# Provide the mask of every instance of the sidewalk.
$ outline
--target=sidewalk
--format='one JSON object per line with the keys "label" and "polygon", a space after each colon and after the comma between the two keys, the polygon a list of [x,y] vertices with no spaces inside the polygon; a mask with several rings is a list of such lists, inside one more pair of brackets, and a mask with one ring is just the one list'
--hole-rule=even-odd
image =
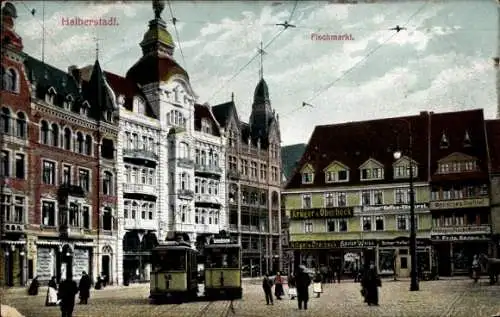
{"label": "sidewalk", "polygon": [[5,317],[24,317],[24,315],[23,315],[16,309],[10,306],[4,305],[0,305],[0,316]]}

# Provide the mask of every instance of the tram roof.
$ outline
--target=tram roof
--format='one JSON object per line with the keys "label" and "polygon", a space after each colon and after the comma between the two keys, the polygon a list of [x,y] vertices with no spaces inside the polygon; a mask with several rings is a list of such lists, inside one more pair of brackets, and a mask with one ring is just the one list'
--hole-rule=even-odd
{"label": "tram roof", "polygon": [[210,244],[205,246],[205,248],[240,248],[242,247],[238,244],[230,244],[224,243],[226,244],[221,244],[213,243],[215,244]]}

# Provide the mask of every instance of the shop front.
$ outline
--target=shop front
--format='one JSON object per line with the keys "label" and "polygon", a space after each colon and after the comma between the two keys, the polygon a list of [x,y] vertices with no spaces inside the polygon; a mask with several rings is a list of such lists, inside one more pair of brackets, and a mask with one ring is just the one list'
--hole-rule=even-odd
{"label": "shop front", "polygon": [[[378,267],[380,275],[388,276],[401,277],[403,278],[410,277],[411,269],[411,256],[408,237],[402,237],[390,240],[382,240],[378,241]],[[431,272],[433,264],[432,261],[432,247],[429,239],[417,239],[417,261],[419,274],[422,274],[426,272]]]}
{"label": "shop front", "polygon": [[473,256],[477,254],[483,254],[487,255],[491,254],[493,249],[491,236],[486,234],[458,234],[454,235],[450,234],[448,235],[433,235],[432,239],[439,275],[443,276],[464,275],[470,274]]}
{"label": "shop front", "polygon": [[334,240],[320,241],[316,240],[314,241],[291,241],[290,246],[295,252],[295,266],[302,265],[311,270],[325,269],[329,272],[336,272],[341,268],[341,274],[346,277],[351,277],[366,264],[376,261],[376,249],[377,245],[376,240]]}
{"label": "shop front", "polygon": [[27,281],[27,269],[25,245],[25,240],[17,240],[11,241],[7,240],[0,242],[1,249],[0,250],[0,267],[1,271],[0,278],[0,285],[9,287],[18,286],[25,286]]}

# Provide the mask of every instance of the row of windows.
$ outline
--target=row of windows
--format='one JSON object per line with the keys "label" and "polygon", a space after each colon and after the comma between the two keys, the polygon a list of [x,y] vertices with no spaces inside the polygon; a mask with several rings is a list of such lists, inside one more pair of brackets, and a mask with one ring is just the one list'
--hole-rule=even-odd
{"label": "row of windows", "polygon": [[[62,168],[61,179],[60,184],[72,184],[80,186],[83,190],[90,191],[91,187],[91,170],[86,168],[78,167],[76,177],[77,179],[75,183],[73,180],[73,175],[72,166],[67,164],[63,164]],[[57,185],[57,162],[50,160],[42,160],[42,183],[48,185]]]}
{"label": "row of windows", "polygon": [[26,157],[25,153],[16,153],[12,154],[12,152],[6,150],[2,150],[0,157],[0,176],[8,177],[12,177],[18,179],[26,179],[27,170]]}
{"label": "row of windows", "polygon": [[[325,171],[325,183],[337,183],[348,182],[350,178],[350,174],[348,170],[344,169],[345,170],[331,171]],[[360,170],[360,180],[379,180],[384,179],[384,169],[376,167],[378,168],[364,168]],[[393,171],[395,179],[402,178],[408,178],[410,175],[410,165],[400,165],[394,167]],[[314,173],[310,171],[303,171],[302,174],[302,184],[310,184],[314,183]],[[415,166],[413,166],[413,177],[416,177],[419,169]]]}
{"label": "row of windows", "polygon": [[219,154],[215,152],[215,151],[211,149],[207,151],[205,150],[195,149],[195,163],[199,165],[206,166],[211,166],[218,167],[219,165]]}
{"label": "row of windows", "polygon": [[140,214],[140,219],[146,220],[151,220],[154,218],[155,210],[155,203],[149,201],[131,200],[124,200],[124,219],[138,219]]}
{"label": "row of windows", "polygon": [[478,170],[477,161],[475,160],[471,160],[467,161],[459,161],[448,163],[442,163],[438,165],[438,173],[441,174],[456,173],[477,171]]}
{"label": "row of windows", "polygon": [[16,116],[14,117],[10,109],[6,107],[2,107],[0,115],[0,130],[2,134],[14,136],[21,139],[26,139],[28,134],[27,118],[25,112],[17,112]]}
{"label": "row of windows", "polygon": [[[41,204],[42,218],[41,225],[48,227],[55,227],[64,224],[66,224],[72,227],[84,229],[91,229],[92,210],[90,206],[82,204],[77,204],[71,203],[65,214],[60,214],[60,210],[56,201],[42,199]],[[100,225],[101,230],[111,231],[113,220],[112,209],[109,207],[104,207],[101,213],[102,217]]]}
{"label": "row of windows", "polygon": [[93,154],[93,139],[89,134],[85,135],[81,132],[73,133],[70,128],[66,127],[63,130],[55,123],[50,124],[43,119],[40,123],[40,144],[49,145],[61,148],[81,154],[92,156]]}
{"label": "row of windows", "polygon": [[171,110],[167,115],[167,123],[174,126],[181,127],[185,128],[186,126],[187,120],[181,112],[177,110]]}
{"label": "row of windows", "polygon": [[218,225],[219,221],[219,210],[195,208],[195,224],[199,224]]}
{"label": "row of windows", "polygon": [[433,218],[433,227],[438,228],[446,227],[465,226],[476,226],[484,224],[488,224],[490,223],[489,219],[489,215],[486,213],[479,214],[471,213],[464,213],[462,214],[456,213],[454,214],[448,215],[437,218]]}
{"label": "row of windows", "polygon": [[219,195],[219,187],[220,183],[219,181],[211,180],[195,177],[195,193],[198,194],[207,194],[217,196]]}
{"label": "row of windows", "polygon": [[201,122],[201,132],[207,133],[208,134],[212,134],[213,132],[213,127],[212,123],[208,120],[206,119],[202,119]]}
{"label": "row of windows", "polygon": [[26,197],[17,195],[13,196],[8,194],[0,195],[0,217],[2,217],[2,223],[11,223],[22,224],[26,223]]}
{"label": "row of windows", "polygon": [[134,184],[155,185],[156,183],[156,169],[152,168],[143,168],[131,165],[125,165],[125,177],[126,183],[130,184]]}
{"label": "row of windows", "polygon": [[[259,164],[254,161],[249,162],[247,159],[241,159],[239,172],[243,175],[255,180],[259,180],[263,182],[268,182],[268,169],[266,164]],[[228,156],[228,169],[231,171],[238,171],[238,162],[236,156]],[[279,170],[276,166],[271,166],[271,182],[279,182]]]}
{"label": "row of windows", "polygon": [[431,200],[448,200],[468,198],[474,197],[485,196],[489,195],[489,190],[488,185],[484,184],[481,186],[456,186],[452,188],[433,188],[431,192]]}
{"label": "row of windows", "polygon": [[125,132],[124,148],[132,150],[141,150],[148,151],[153,153],[157,153],[157,143],[153,137],[142,135],[141,137],[138,133]]}
{"label": "row of windows", "polygon": [[[371,206],[384,205],[384,194],[382,190],[373,190],[369,191],[361,191],[360,193],[362,206]],[[328,192],[324,194],[324,207],[342,207],[348,205],[346,192]],[[405,204],[409,203],[410,199],[410,193],[409,189],[402,188],[394,189],[394,204]],[[308,194],[302,194],[302,208],[313,208],[312,194],[306,193]],[[416,199],[416,192],[414,192],[415,201]]]}
{"label": "row of windows", "polygon": [[[385,223],[385,216],[362,216],[361,219],[361,231],[367,232],[374,231],[382,231],[386,230]],[[326,232],[348,232],[348,219],[325,219],[326,228]],[[410,223],[411,219],[408,215],[398,215],[396,218],[396,230],[401,231],[408,231],[410,227]],[[307,220],[303,222],[304,233],[310,233],[314,232],[314,221]],[[418,229],[418,215],[415,218],[415,225]]]}

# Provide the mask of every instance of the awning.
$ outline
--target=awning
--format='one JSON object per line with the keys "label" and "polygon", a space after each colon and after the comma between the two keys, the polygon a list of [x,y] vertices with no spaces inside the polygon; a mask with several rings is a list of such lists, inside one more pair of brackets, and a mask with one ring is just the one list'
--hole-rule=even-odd
{"label": "awning", "polygon": [[78,247],[94,247],[95,245],[94,243],[90,242],[75,242],[74,245]]}
{"label": "awning", "polygon": [[0,244],[15,245],[25,245],[26,243],[26,241],[22,240],[2,240],[1,242],[0,240]]}
{"label": "awning", "polygon": [[63,242],[59,241],[51,241],[37,240],[36,243],[36,245],[54,246],[62,246],[63,244]]}

